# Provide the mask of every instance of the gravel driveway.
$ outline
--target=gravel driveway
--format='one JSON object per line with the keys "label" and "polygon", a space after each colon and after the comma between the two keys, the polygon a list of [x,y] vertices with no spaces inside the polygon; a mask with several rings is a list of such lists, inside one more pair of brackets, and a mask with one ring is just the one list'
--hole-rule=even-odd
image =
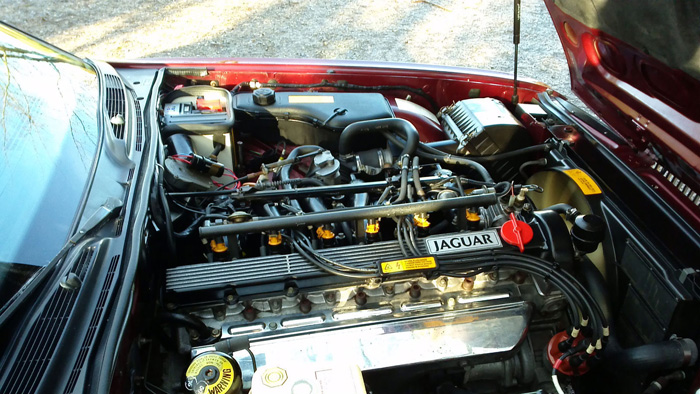
{"label": "gravel driveway", "polygon": [[[181,57],[281,57],[368,60],[425,63],[464,66],[512,72],[513,62],[512,28],[513,0],[307,0],[228,0],[195,2],[188,0],[164,1],[100,0],[45,1],[41,0],[0,0],[4,21],[78,55],[104,59],[176,56]],[[562,48],[542,0],[522,0],[522,30],[519,66],[519,75],[543,81],[570,98],[568,69]]]}

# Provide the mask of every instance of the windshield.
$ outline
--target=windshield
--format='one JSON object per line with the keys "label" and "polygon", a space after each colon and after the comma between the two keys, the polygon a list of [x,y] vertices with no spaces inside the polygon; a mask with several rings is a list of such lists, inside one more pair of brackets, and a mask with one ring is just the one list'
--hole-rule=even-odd
{"label": "windshield", "polygon": [[97,106],[99,93],[97,75],[89,65],[72,56],[34,40],[0,23],[0,227],[3,231],[0,247],[0,306],[40,267],[46,265],[68,239],[94,160],[98,142]]}

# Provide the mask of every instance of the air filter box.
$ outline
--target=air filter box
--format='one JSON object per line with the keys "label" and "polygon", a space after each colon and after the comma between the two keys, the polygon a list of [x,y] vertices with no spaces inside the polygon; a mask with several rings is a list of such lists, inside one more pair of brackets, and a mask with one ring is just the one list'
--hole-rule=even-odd
{"label": "air filter box", "polygon": [[458,143],[457,154],[481,156],[494,154],[520,148],[530,144],[531,140],[526,130],[513,114],[498,100],[490,98],[476,98],[459,101],[441,110],[439,116],[443,130],[454,140]]}

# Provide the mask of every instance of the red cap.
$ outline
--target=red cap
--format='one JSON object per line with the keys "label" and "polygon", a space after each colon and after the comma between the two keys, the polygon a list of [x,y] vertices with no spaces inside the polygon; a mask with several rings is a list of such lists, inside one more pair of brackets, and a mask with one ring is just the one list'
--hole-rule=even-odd
{"label": "red cap", "polygon": [[516,219],[514,213],[511,213],[509,221],[503,224],[500,230],[500,234],[504,241],[509,244],[514,245],[519,247],[520,252],[524,252],[524,246],[532,240],[533,236],[533,229],[526,223]]}

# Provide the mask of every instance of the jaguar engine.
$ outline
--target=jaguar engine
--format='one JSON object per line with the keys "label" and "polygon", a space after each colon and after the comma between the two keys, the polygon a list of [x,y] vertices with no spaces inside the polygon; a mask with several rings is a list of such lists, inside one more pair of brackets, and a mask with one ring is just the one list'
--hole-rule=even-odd
{"label": "jaguar engine", "polygon": [[[606,225],[585,202],[601,193],[596,183],[567,157],[565,143],[525,127],[519,119],[544,116],[537,104],[512,107],[493,97],[461,100],[434,113],[416,102],[345,84],[342,92],[326,83],[327,90],[312,90],[313,86],[242,82],[230,89],[200,85],[184,87],[175,79],[161,94],[163,155],[160,179],[168,212],[154,221],[169,234],[164,284],[160,297],[159,322],[170,340],[166,351],[183,357],[162,357],[163,386],[183,387],[179,379],[185,372],[185,388],[197,392],[292,392],[303,381],[311,392],[412,392],[419,387],[469,387],[470,391],[486,393],[558,385],[552,366],[564,374],[584,374],[607,343],[610,328],[599,304],[570,272],[578,271],[595,280],[600,256],[598,246],[605,236]],[[239,367],[240,381],[224,376]],[[567,179],[552,182],[551,176]]]}

